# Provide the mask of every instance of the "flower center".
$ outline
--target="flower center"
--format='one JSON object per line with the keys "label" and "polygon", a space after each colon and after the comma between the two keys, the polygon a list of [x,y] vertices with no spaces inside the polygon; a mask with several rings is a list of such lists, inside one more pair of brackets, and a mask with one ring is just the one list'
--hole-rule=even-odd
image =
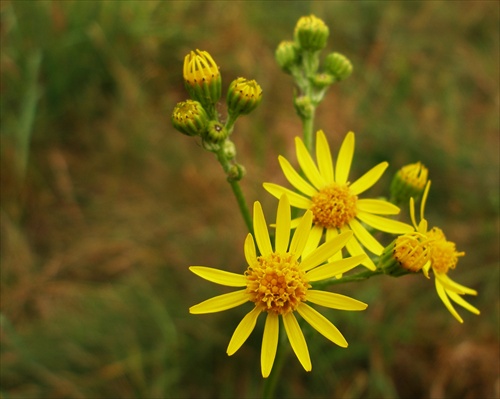
{"label": "flower center", "polygon": [[432,243],[431,255],[432,268],[436,271],[442,273],[447,273],[450,269],[454,269],[458,261],[458,257],[464,256],[466,252],[457,252],[455,243],[447,240],[441,229],[434,227],[428,234],[429,237],[436,240]]}
{"label": "flower center", "polygon": [[311,198],[312,202],[313,222],[316,224],[326,228],[341,228],[356,217],[357,212],[356,208],[357,196],[352,194],[348,185],[340,185],[335,183],[326,187],[321,190]]}
{"label": "flower center", "polygon": [[247,280],[247,292],[251,295],[251,300],[264,311],[271,312],[278,314],[285,314],[294,311],[301,302],[306,300],[307,289],[311,287],[308,283],[305,272],[299,270],[299,264],[293,255],[289,253],[281,254],[277,253],[273,253],[269,255],[258,257],[256,263],[248,267],[245,273]]}
{"label": "flower center", "polygon": [[412,233],[410,234],[406,234],[401,236],[396,239],[393,256],[400,264],[403,268],[414,273],[420,271],[430,258],[430,250],[429,239],[425,239],[420,233]]}

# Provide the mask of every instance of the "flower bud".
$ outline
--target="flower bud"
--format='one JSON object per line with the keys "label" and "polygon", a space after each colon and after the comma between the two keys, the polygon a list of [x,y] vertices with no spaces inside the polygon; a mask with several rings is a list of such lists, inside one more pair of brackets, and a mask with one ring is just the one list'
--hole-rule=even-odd
{"label": "flower bud", "polygon": [[220,123],[216,121],[210,121],[207,129],[203,137],[206,142],[212,144],[218,144],[223,142],[228,136],[226,128]]}
{"label": "flower bud", "polygon": [[291,41],[282,41],[278,46],[275,53],[275,57],[278,64],[285,73],[291,73],[292,68],[300,63],[300,50],[295,42]]}
{"label": "flower bud", "polygon": [[324,73],[318,73],[313,77],[312,82],[315,87],[319,89],[322,89],[329,86],[335,82],[335,78],[331,75]]}
{"label": "flower bud", "polygon": [[214,104],[218,102],[221,96],[221,77],[218,66],[208,52],[204,51],[196,50],[196,54],[193,50],[185,57],[183,69],[183,74],[186,88],[193,99],[198,101],[207,108],[213,107]]}
{"label": "flower bud", "polygon": [[175,107],[172,114],[172,123],[175,128],[182,133],[190,136],[203,135],[207,128],[209,121],[208,117],[203,107],[199,102],[191,100],[186,100],[186,101],[178,103]]}
{"label": "flower bud", "polygon": [[250,80],[240,77],[231,82],[226,99],[229,113],[234,116],[237,115],[244,115],[249,113],[255,109],[260,103],[262,99],[262,90],[258,83],[254,80]]}
{"label": "flower bud", "polygon": [[246,172],[245,167],[239,164],[235,164],[233,165],[232,165],[228,172],[227,176],[227,180],[231,182],[232,181],[237,181],[241,180],[244,176]]}
{"label": "flower bud", "polygon": [[341,54],[336,52],[334,52],[327,55],[324,62],[325,64],[325,70],[334,77],[337,81],[341,81],[345,79],[351,75],[353,70],[352,64],[348,58]]}
{"label": "flower bud", "polygon": [[326,45],[329,34],[329,29],[324,22],[324,21],[312,15],[308,16],[304,16],[299,19],[295,27],[294,36],[296,42],[303,50],[316,51],[323,49]]}
{"label": "flower bud", "polygon": [[394,277],[398,277],[406,274],[419,272],[430,260],[431,250],[431,239],[424,235],[416,232],[405,234],[400,236],[385,248],[380,258],[378,267],[386,274]]}
{"label": "flower bud", "polygon": [[314,110],[314,106],[309,96],[300,96],[294,98],[294,104],[296,111],[298,115],[304,118],[310,118],[313,114]]}
{"label": "flower bud", "polygon": [[391,202],[398,205],[407,204],[410,198],[414,197],[414,200],[418,200],[421,196],[424,190],[428,180],[428,169],[419,162],[407,165],[401,168],[395,175],[391,183],[390,190],[391,198]]}
{"label": "flower bud", "polygon": [[227,141],[224,141],[222,149],[223,151],[224,157],[229,160],[231,160],[235,158],[236,156],[236,147],[234,143],[230,140],[225,140]]}

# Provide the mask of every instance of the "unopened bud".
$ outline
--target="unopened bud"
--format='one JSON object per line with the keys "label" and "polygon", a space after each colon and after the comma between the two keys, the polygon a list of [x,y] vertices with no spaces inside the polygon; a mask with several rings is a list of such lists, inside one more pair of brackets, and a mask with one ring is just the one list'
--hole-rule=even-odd
{"label": "unopened bud", "polygon": [[325,70],[334,77],[337,81],[341,81],[345,79],[351,75],[353,70],[352,64],[349,59],[340,53],[335,52],[327,55],[325,59]]}
{"label": "unopened bud", "polygon": [[409,199],[413,197],[415,201],[419,199],[423,193],[428,180],[428,169],[419,162],[407,165],[398,170],[393,179],[390,186],[391,202],[397,205],[406,204],[408,203]]}
{"label": "unopened bud", "polygon": [[220,123],[216,121],[209,121],[208,127],[204,136],[203,137],[206,142],[212,144],[218,144],[223,142],[228,136],[226,128]]}
{"label": "unopened bud", "polygon": [[325,22],[313,15],[301,17],[298,21],[295,28],[294,35],[295,40],[302,49],[312,51],[317,51],[323,49],[326,45],[329,34],[329,29]]}
{"label": "unopened bud", "polygon": [[228,112],[232,115],[244,115],[253,111],[260,103],[262,99],[262,90],[258,83],[254,80],[250,80],[240,77],[231,82],[228,90],[227,99]]}
{"label": "unopened bud", "polygon": [[278,46],[275,53],[275,57],[278,64],[286,73],[291,73],[292,68],[300,63],[300,50],[296,42],[290,41],[282,41]]}
{"label": "unopened bud", "polygon": [[203,107],[199,102],[192,100],[187,100],[177,104],[174,109],[171,118],[173,126],[180,132],[189,136],[203,135],[207,129],[209,121],[208,117]]}

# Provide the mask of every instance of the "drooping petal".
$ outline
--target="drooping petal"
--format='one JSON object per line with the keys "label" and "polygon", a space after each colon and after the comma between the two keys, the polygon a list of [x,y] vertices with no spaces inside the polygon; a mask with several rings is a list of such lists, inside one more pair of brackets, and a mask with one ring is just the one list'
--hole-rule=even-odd
{"label": "drooping petal", "polygon": [[333,239],[323,244],[310,253],[310,254],[301,261],[300,268],[304,271],[309,270],[321,264],[322,263],[338,251],[341,250],[352,237],[352,232],[348,231],[340,234]]}
{"label": "drooping petal", "polygon": [[292,312],[283,315],[283,320],[285,329],[292,348],[303,367],[307,371],[311,371],[312,366],[307,345],[304,336],[296,319]]}
{"label": "drooping petal", "polygon": [[[376,266],[375,265],[369,256],[367,256],[366,253],[357,240],[356,238],[349,240],[346,245],[347,250],[351,256],[362,255],[366,255],[366,257],[361,263],[364,266],[371,270],[376,270]],[[348,228],[343,228],[342,231],[344,231],[348,230]]]}
{"label": "drooping petal", "polygon": [[320,173],[324,179],[327,184],[333,182],[334,182],[334,172],[332,158],[329,145],[325,135],[322,130],[318,130],[316,137],[316,157]]}
{"label": "drooping petal", "polygon": [[283,194],[280,199],[278,205],[276,223],[275,250],[275,251],[279,253],[283,253],[287,252],[288,247],[290,239],[291,212],[288,198],[286,194]]}
{"label": "drooping petal", "polygon": [[266,256],[272,254],[272,248],[271,244],[267,224],[263,212],[261,204],[257,200],[254,204],[254,212],[253,216],[254,228],[255,239],[261,255]]}
{"label": "drooping petal", "polygon": [[467,287],[455,282],[445,273],[435,272],[435,277],[440,280],[442,284],[446,289],[447,291],[451,291],[461,295],[465,294],[472,295],[477,295],[477,291],[473,289]]}
{"label": "drooping petal", "polygon": [[385,171],[389,164],[386,162],[382,162],[371,169],[363,175],[350,185],[350,189],[354,195],[358,195],[362,193],[372,187],[380,178]]}
{"label": "drooping petal", "polygon": [[366,229],[362,224],[354,219],[349,222],[349,226],[354,233],[355,236],[361,244],[371,252],[377,255],[382,254],[384,248]]}
{"label": "drooping petal", "polygon": [[211,298],[189,308],[190,314],[200,314],[213,313],[230,309],[238,306],[248,301],[249,301],[249,296],[246,290],[240,290],[230,293],[224,294]]}
{"label": "drooping petal", "polygon": [[318,281],[330,278],[341,275],[344,273],[349,271],[360,264],[364,260],[367,255],[364,254],[354,256],[335,261],[318,267],[311,270],[307,273],[307,277],[310,282]]}
{"label": "drooping petal", "polygon": [[315,188],[319,190],[324,187],[326,183],[324,179],[320,174],[305,145],[302,140],[298,137],[295,138],[296,150],[297,158],[302,170],[305,175],[314,186]]}
{"label": "drooping petal", "polygon": [[438,295],[446,307],[453,316],[461,323],[463,323],[463,320],[457,312],[451,303],[446,293],[445,289],[438,279],[435,279],[435,285]]}
{"label": "drooping petal", "polygon": [[311,302],[325,307],[342,310],[353,311],[358,311],[365,310],[369,306],[365,303],[344,295],[318,290],[313,290],[311,289],[307,291],[307,300]]}
{"label": "drooping petal", "polygon": [[356,206],[359,211],[376,214],[383,215],[396,215],[400,213],[400,208],[393,204],[387,201],[375,199],[358,199],[356,205]]}
{"label": "drooping petal", "polygon": [[273,183],[263,183],[263,187],[272,195],[279,199],[282,194],[287,194],[290,204],[294,207],[301,209],[309,209],[312,204],[311,200],[301,195],[296,193],[293,191],[281,186]]}
{"label": "drooping petal", "polygon": [[448,296],[456,303],[472,313],[478,315],[480,314],[480,311],[475,307],[470,304],[466,301],[459,295],[456,293],[451,291],[447,291]]}
{"label": "drooping petal", "polygon": [[323,227],[316,225],[314,225],[310,231],[308,240],[307,240],[306,244],[302,253],[302,259],[306,258],[309,254],[315,250],[318,246],[323,234]]}
{"label": "drooping petal", "polygon": [[228,345],[227,352],[229,356],[233,355],[243,344],[251,334],[255,327],[257,319],[261,312],[261,311],[257,306],[254,309],[245,315],[245,316],[238,325],[234,332]]}
{"label": "drooping petal", "polygon": [[301,256],[308,240],[311,229],[312,219],[312,211],[307,211],[301,219],[299,224],[296,229],[291,242],[289,249],[290,253],[296,254],[297,258]]}
{"label": "drooping petal", "polygon": [[261,356],[261,371],[264,378],[268,377],[272,369],[276,354],[278,342],[279,330],[279,322],[278,315],[272,312],[267,314],[264,330],[262,343]]}
{"label": "drooping petal", "polygon": [[290,183],[298,190],[310,197],[316,194],[318,191],[305,180],[300,175],[297,171],[293,168],[288,160],[282,156],[279,156],[278,160],[285,176]]}
{"label": "drooping petal", "polygon": [[297,307],[297,312],[314,328],[320,333],[328,339],[339,346],[344,348],[348,346],[347,342],[341,333],[327,318],[322,315],[317,311],[303,302]]}
{"label": "drooping petal", "polygon": [[362,221],[368,225],[378,230],[389,233],[394,234],[404,234],[409,233],[414,231],[414,229],[411,225],[395,220],[390,219],[361,211],[357,213],[357,217]]}
{"label": "drooping petal", "polygon": [[335,182],[339,184],[343,184],[347,183],[355,147],[355,137],[353,132],[349,132],[346,136],[343,142],[339,151],[335,169]]}
{"label": "drooping petal", "polygon": [[222,285],[236,287],[242,287],[246,286],[246,277],[243,275],[208,267],[202,266],[190,266],[189,269],[191,271],[195,274],[209,281]]}
{"label": "drooping petal", "polygon": [[247,264],[249,265],[253,264],[256,260],[257,256],[256,251],[254,240],[252,234],[248,233],[244,245],[244,253]]}

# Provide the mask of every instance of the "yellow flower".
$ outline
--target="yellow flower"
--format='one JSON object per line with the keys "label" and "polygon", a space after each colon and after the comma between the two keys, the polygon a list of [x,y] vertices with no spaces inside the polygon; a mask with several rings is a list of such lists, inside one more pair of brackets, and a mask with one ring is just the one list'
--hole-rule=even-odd
{"label": "yellow flower", "polygon": [[[351,255],[365,254],[364,247],[376,255],[382,254],[384,248],[361,223],[363,223],[375,229],[394,234],[402,234],[413,231],[412,226],[379,215],[394,215],[399,213],[400,209],[389,202],[377,199],[361,199],[357,197],[374,185],[379,179],[388,166],[388,162],[381,162],[351,184],[348,179],[355,146],[355,137],[353,132],[348,133],[341,146],[334,169],[329,146],[324,133],[321,130],[317,132],[316,149],[317,166],[314,162],[301,139],[297,137],[295,141],[297,158],[300,166],[307,180],[298,173],[284,157],[280,156],[279,161],[285,176],[292,185],[304,195],[298,193],[273,183],[264,183],[264,188],[278,199],[284,192],[289,196],[291,205],[298,208],[311,210],[313,217],[314,228],[311,233],[311,240],[319,242],[325,229],[327,241],[341,233],[349,231],[354,232],[354,238],[347,243],[346,248]],[[372,270],[376,269],[372,260],[367,256],[362,264]],[[341,257],[340,251],[336,256]]]}
{"label": "yellow flower", "polygon": [[274,249],[267,229],[267,225],[260,202],[255,202],[253,219],[257,249],[252,235],[248,234],[244,246],[244,253],[248,266],[243,275],[203,266],[191,266],[189,270],[208,281],[227,286],[244,288],[240,290],[214,297],[191,307],[189,313],[198,314],[211,313],[230,309],[248,302],[254,302],[254,307],[241,321],[234,332],[227,349],[227,354],[232,355],[241,347],[254,329],[258,317],[263,311],[267,313],[262,342],[261,359],[261,370],[264,378],[268,378],[273,365],[277,349],[279,330],[279,316],[281,316],[290,343],[300,362],[306,371],[310,371],[312,367],[306,342],[295,316],[295,312],[325,337],[341,347],[347,347],[348,344],[338,329],[307,302],[335,309],[355,311],[363,310],[368,306],[364,303],[343,295],[313,289],[310,283],[330,278],[353,268],[358,265],[365,255],[356,256],[324,264],[323,263],[342,248],[351,238],[352,232],[344,232],[320,246],[308,240],[311,231],[312,213],[307,211],[301,219],[291,241],[291,211],[288,197],[284,194],[280,199],[277,212]]}
{"label": "yellow flower", "polygon": [[446,307],[455,318],[462,324],[463,320],[459,315],[450,301],[450,299],[467,310],[475,314],[479,315],[480,311],[476,308],[464,300],[460,295],[477,295],[477,291],[459,284],[452,280],[448,275],[448,271],[455,268],[459,257],[465,256],[465,252],[457,252],[455,243],[447,240],[442,230],[436,227],[429,230],[427,221],[424,216],[425,205],[430,187],[431,182],[428,180],[422,199],[420,211],[420,221],[417,226],[415,215],[415,204],[413,198],[410,199],[410,212],[412,221],[417,233],[428,238],[427,244],[429,247],[429,261],[421,268],[424,274],[428,279],[430,268],[433,272],[435,277],[435,285],[438,295]]}

